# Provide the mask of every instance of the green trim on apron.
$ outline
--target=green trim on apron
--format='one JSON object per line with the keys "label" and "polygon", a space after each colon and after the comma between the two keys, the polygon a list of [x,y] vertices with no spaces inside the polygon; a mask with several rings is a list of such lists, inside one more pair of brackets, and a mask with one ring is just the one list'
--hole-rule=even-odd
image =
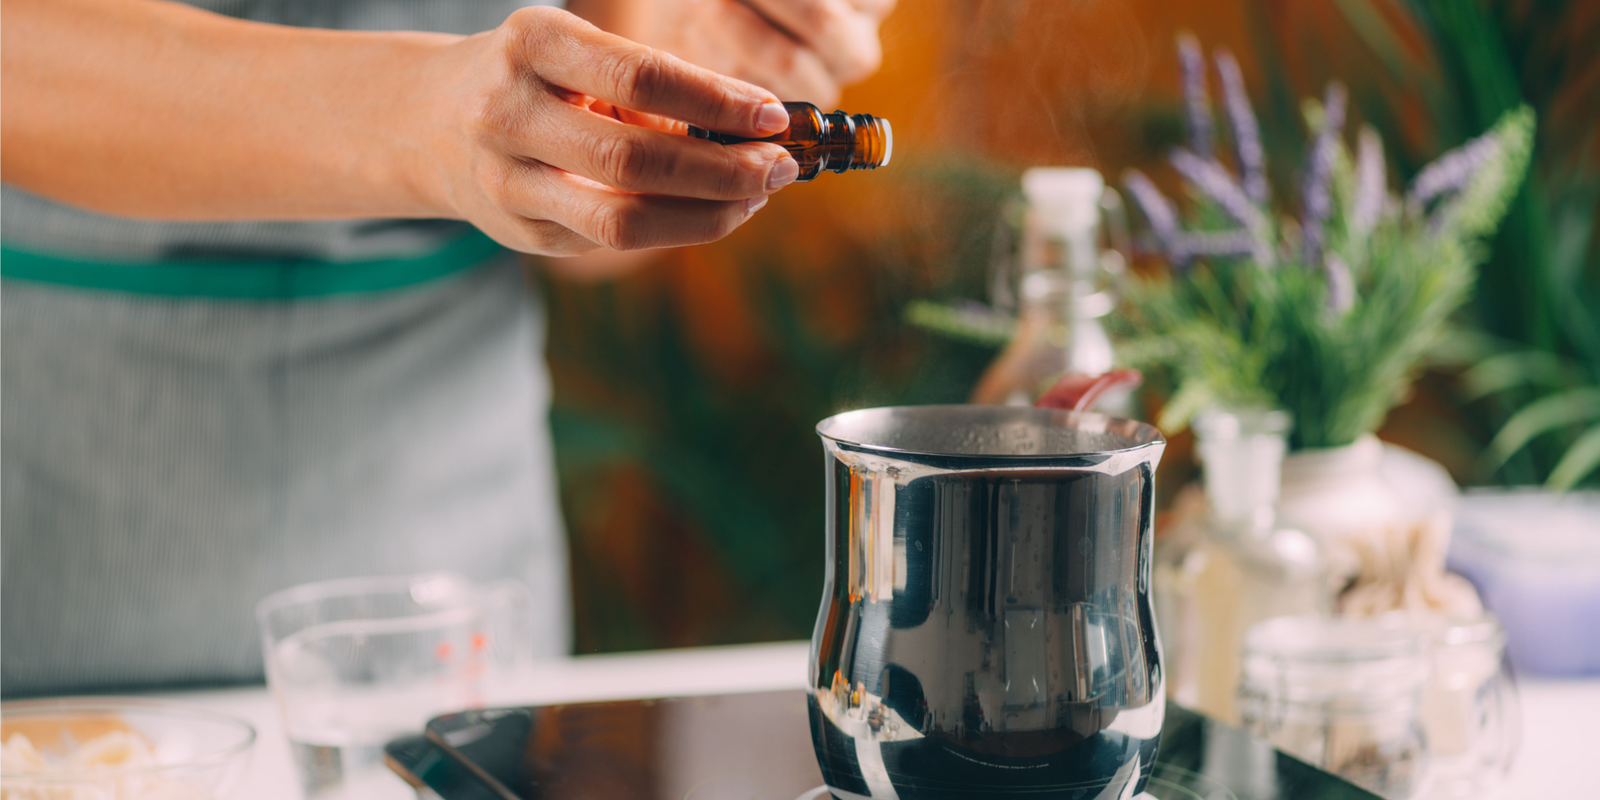
{"label": "green trim on apron", "polygon": [[113,263],[25,252],[0,244],[0,277],[75,287],[150,295],[235,299],[289,299],[376,292],[420,284],[478,266],[504,250],[501,245],[474,229],[430,254],[408,257],[336,262],[292,258],[193,260],[146,263]]}

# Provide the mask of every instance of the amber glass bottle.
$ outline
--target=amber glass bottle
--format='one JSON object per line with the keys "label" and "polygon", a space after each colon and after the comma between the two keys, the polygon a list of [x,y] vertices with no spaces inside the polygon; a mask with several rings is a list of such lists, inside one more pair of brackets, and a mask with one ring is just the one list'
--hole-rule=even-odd
{"label": "amber glass bottle", "polygon": [[799,182],[810,181],[824,170],[842,173],[848,170],[872,169],[889,164],[893,147],[892,129],[888,121],[865,114],[848,114],[842,110],[824,114],[815,105],[805,102],[789,102],[784,104],[790,115],[790,127],[777,135],[758,139],[721,134],[690,126],[688,132],[690,136],[726,144],[754,141],[772,142],[786,148],[800,165]]}

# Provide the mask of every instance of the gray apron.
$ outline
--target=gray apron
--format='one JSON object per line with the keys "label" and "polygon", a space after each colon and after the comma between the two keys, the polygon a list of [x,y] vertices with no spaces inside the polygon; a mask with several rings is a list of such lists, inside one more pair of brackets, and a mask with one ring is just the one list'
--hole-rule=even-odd
{"label": "gray apron", "polygon": [[[539,597],[537,625],[546,653],[566,653],[570,645],[567,563],[547,428],[548,380],[542,362],[542,318],[513,258],[462,222],[373,220],[306,223],[152,223],[112,218],[71,209],[6,186],[0,204],[0,573],[0,692],[8,696],[258,681],[262,666],[252,609],[269,592],[310,580],[452,568],[479,580],[514,576]],[[212,1],[195,4],[254,20],[326,27],[471,32],[492,28],[519,2]]]}

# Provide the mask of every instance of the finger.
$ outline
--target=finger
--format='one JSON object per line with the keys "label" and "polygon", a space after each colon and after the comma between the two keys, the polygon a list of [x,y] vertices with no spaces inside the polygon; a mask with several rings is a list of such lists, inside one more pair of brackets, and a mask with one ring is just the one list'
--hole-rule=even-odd
{"label": "finger", "polygon": [[481,218],[476,224],[480,230],[502,245],[519,252],[547,256],[568,256],[584,254],[601,248],[601,246],[555,221],[539,218],[531,218],[505,213],[503,208],[499,216]]}
{"label": "finger", "polygon": [[782,147],[771,143],[751,142],[727,146],[632,125],[567,104],[550,104],[545,122],[534,135],[506,145],[515,154],[530,157],[621,191],[713,200],[732,200],[762,196],[792,181],[787,171],[777,172],[780,162],[793,161]]}
{"label": "finger", "polygon": [[561,88],[586,94],[623,108],[670,117],[711,130],[753,137],[769,135],[787,128],[789,117],[776,96],[758,87],[695,66],[662,51],[658,51],[605,32],[565,12],[542,9],[528,9],[514,16],[525,31],[517,40],[526,60],[541,78]]}
{"label": "finger", "polygon": [[547,256],[577,256],[603,249],[601,245],[554,221],[531,219],[519,219],[514,222],[515,234],[511,244],[501,239],[501,243],[523,252]]}
{"label": "finger", "polygon": [[612,118],[627,124],[679,135],[686,135],[687,123],[656,115],[628,110],[597,100],[590,103],[587,109],[602,116]]}
{"label": "finger", "polygon": [[623,251],[701,244],[717,240],[729,234],[766,203],[766,198],[719,201],[617,192],[587,179],[545,167],[534,171],[534,179],[520,183],[528,191],[523,200],[525,215],[548,219],[570,229],[583,238],[614,250]]}
{"label": "finger", "polygon": [[724,19],[728,25],[730,48],[737,47],[738,51],[728,54],[735,68],[721,70],[766,89],[785,99],[807,101],[822,106],[830,106],[837,102],[840,89],[838,82],[817,54],[782,31],[750,7],[740,2],[730,2],[724,12]]}
{"label": "finger", "polygon": [[841,84],[815,54],[801,48],[789,69],[778,68],[775,62],[751,65],[741,77],[790,100],[809,102],[821,108],[833,108],[840,100]]}
{"label": "finger", "polygon": [[897,0],[849,0],[850,4],[858,11],[880,20],[885,19],[895,6]]}
{"label": "finger", "polygon": [[864,78],[876,71],[881,62],[881,47],[877,35],[878,19],[858,11],[849,0],[744,0],[776,26],[817,53],[835,79],[843,83],[851,83]]}

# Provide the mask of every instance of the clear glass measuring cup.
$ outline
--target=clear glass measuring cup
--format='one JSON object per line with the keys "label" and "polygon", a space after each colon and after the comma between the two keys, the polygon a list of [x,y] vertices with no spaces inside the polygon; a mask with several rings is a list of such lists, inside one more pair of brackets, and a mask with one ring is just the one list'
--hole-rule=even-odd
{"label": "clear glass measuring cup", "polygon": [[528,660],[534,642],[520,620],[530,619],[531,593],[515,580],[480,586],[455,573],[439,572],[406,576],[346,579],[298,586],[270,595],[257,606],[268,680],[280,709],[307,800],[413,798],[413,790],[383,766],[382,745],[400,735],[419,732],[432,715],[484,705],[486,694],[508,686]]}

